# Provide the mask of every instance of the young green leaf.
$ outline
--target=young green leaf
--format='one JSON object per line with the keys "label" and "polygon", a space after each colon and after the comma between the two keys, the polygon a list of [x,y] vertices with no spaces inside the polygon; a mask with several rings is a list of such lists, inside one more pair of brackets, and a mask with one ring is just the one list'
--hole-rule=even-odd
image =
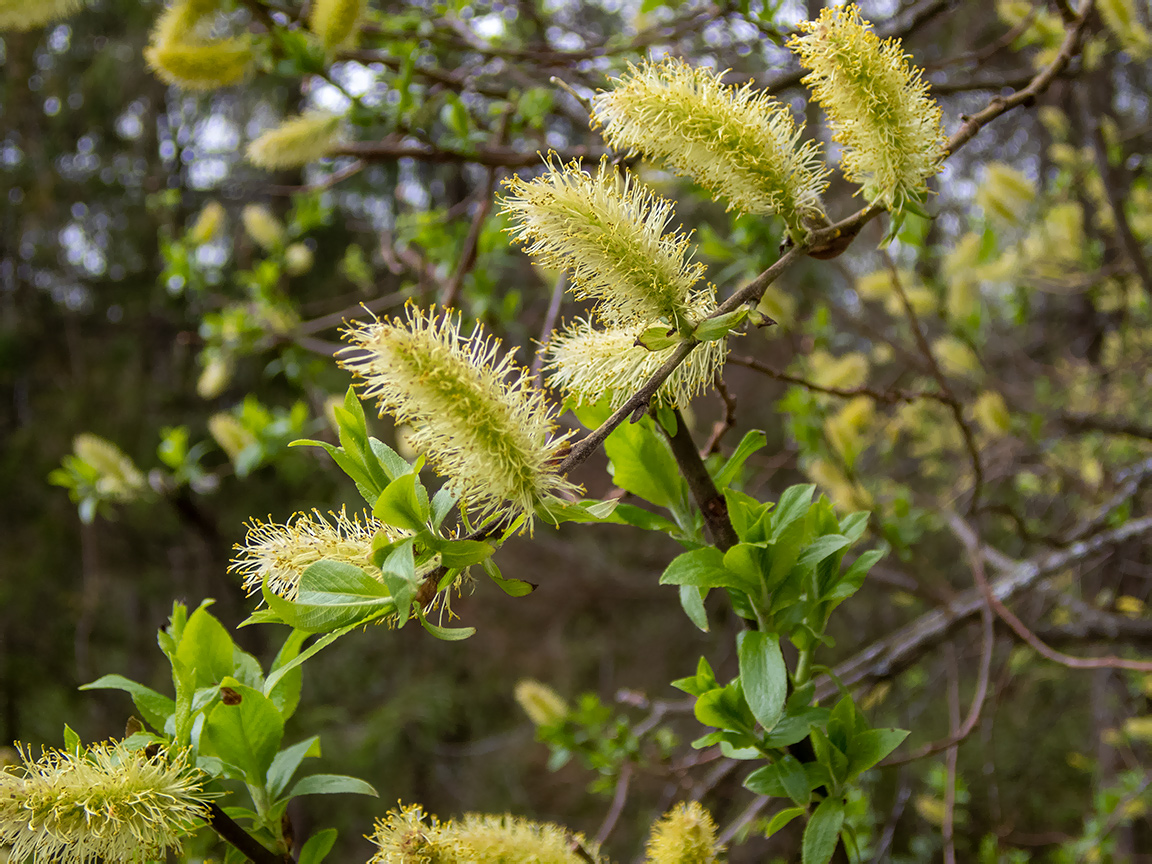
{"label": "young green leaf", "polygon": [[214,755],[244,771],[246,781],[263,789],[266,776],[280,745],[284,730],[283,721],[274,704],[260,692],[244,685],[232,678],[226,678],[220,683],[235,693],[234,698],[219,701],[207,716],[202,735],[202,746],[206,741],[210,748],[208,755]]}
{"label": "young green leaf", "polygon": [[779,645],[779,637],[760,631],[746,631],[740,633],[737,638],[737,646],[740,674],[744,695],[752,714],[765,730],[770,732],[783,715],[787,696],[788,673]]}
{"label": "young green leaf", "polygon": [[802,864],[828,864],[836,848],[839,833],[844,821],[844,802],[838,797],[829,796],[823,800],[813,813],[804,832],[802,844]]}
{"label": "young green leaf", "polygon": [[316,794],[359,794],[374,797],[379,797],[378,792],[368,783],[357,778],[343,775],[319,774],[303,778],[295,784],[287,797],[292,798],[303,795]]}
{"label": "young green leaf", "polygon": [[266,788],[270,797],[275,798],[284,790],[304,758],[311,757],[318,758],[321,754],[320,741],[319,736],[313,736],[276,753],[268,770],[266,780]]}
{"label": "young green leaf", "polygon": [[129,693],[136,707],[147,724],[157,732],[163,732],[168,719],[173,715],[176,707],[174,700],[146,686],[116,674],[107,674],[95,681],[81,686],[79,690],[110,689],[118,689]]}
{"label": "young green leaf", "polygon": [[316,833],[303,844],[296,864],[321,864],[332,848],[337,838],[337,829],[329,828]]}

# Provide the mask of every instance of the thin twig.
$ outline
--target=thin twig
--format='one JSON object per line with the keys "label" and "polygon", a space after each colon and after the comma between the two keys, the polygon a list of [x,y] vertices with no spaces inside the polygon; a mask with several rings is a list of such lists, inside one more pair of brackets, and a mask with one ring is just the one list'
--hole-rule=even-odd
{"label": "thin twig", "polygon": [[[979,721],[988,690],[994,643],[994,618],[991,605],[985,601],[981,609],[982,636],[980,665],[975,692],[963,725],[957,720],[948,737],[941,741],[929,743],[910,755],[887,760],[882,764],[886,766],[902,764],[918,760],[943,750],[951,751],[974,731]],[[986,588],[988,584],[979,542],[974,535],[962,538],[976,585],[983,596],[987,596]]]}
{"label": "thin twig", "polygon": [[[981,589],[973,588],[959,594],[953,602],[925,613],[889,635],[869,645],[835,668],[836,676],[848,687],[866,680],[889,677],[906,668],[931,647],[939,643],[957,626],[980,612],[986,601]],[[1152,533],[1152,516],[1147,516],[1105,531],[1060,550],[1020,562],[1012,562],[990,547],[980,549],[985,561],[1004,571],[1002,576],[990,581],[991,594],[1001,601],[1006,601],[1037,585],[1044,579],[1059,573],[1071,565],[1126,540]],[[817,684],[816,699],[825,699],[837,693],[837,687],[828,677],[822,677]]]}
{"label": "thin twig", "polygon": [[969,509],[976,511],[984,481],[983,465],[973,429],[964,416],[962,403],[957,399],[928,342],[917,314],[905,290],[894,260],[888,250],[881,250],[881,256],[890,275],[891,282],[902,304],[916,343],[940,388],[944,403],[948,406],[961,433],[973,468],[973,486]]}
{"label": "thin twig", "polygon": [[615,828],[626,802],[633,768],[631,762],[624,762],[618,777],[611,805],[596,835],[596,844],[603,844]]}
{"label": "thin twig", "polygon": [[562,305],[563,295],[568,285],[567,273],[561,273],[554,284],[548,308],[541,328],[538,349],[535,354],[531,367],[531,373],[537,380],[539,386],[543,386],[542,370],[547,354],[547,349],[555,330]]}
{"label": "thin twig", "polygon": [[724,414],[721,420],[716,422],[704,447],[701,451],[701,455],[705,457],[719,451],[721,440],[736,423],[737,399],[728,389],[721,376],[718,372],[713,383],[724,408]]}
{"label": "thin twig", "polygon": [[811,391],[843,398],[852,398],[863,395],[886,404],[897,404],[901,402],[911,402],[923,399],[930,399],[944,403],[948,400],[939,392],[918,390],[914,391],[895,388],[882,391],[865,386],[850,388],[841,388],[822,386],[806,379],[777,370],[750,356],[729,355],[726,362],[752,369],[776,380],[800,386]]}
{"label": "thin twig", "polygon": [[1078,16],[1067,26],[1064,40],[1055,59],[1023,88],[1006,97],[995,97],[987,107],[973,115],[963,117],[961,126],[951,137],[946,146],[947,155],[952,155],[975,136],[984,126],[1005,113],[1021,105],[1029,103],[1046,90],[1056,78],[1068,65],[1077,53],[1094,6],[1094,0],[1086,0]]}
{"label": "thin twig", "polygon": [[[1069,668],[1080,669],[1091,669],[1112,668],[1143,672],[1152,672],[1152,661],[1136,661],[1113,656],[1093,658],[1078,658],[1056,650],[1047,645],[1028,629],[1018,617],[1009,609],[986,581],[980,587],[988,604],[1019,638],[1047,659]],[[979,545],[979,540],[972,528],[957,515],[951,514],[948,520],[950,528],[964,543],[973,542]]]}

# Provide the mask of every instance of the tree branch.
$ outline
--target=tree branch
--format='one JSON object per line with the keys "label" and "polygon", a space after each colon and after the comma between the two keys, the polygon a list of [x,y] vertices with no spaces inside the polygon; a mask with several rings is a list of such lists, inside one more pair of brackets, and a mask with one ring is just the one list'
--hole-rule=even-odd
{"label": "tree branch", "polygon": [[[888,636],[873,643],[834,668],[837,676],[847,687],[868,680],[890,677],[912,664],[927,650],[941,641],[956,627],[980,612],[985,603],[983,592],[974,587],[960,594],[952,603],[924,614]],[[1037,558],[1011,564],[1002,576],[989,582],[992,596],[1004,602],[1035,586],[1043,579],[1059,572],[1068,566],[1119,542],[1152,533],[1152,516],[1131,521],[1120,527],[1103,532],[1069,547]],[[822,678],[817,684],[817,698],[824,699],[837,693],[836,685],[829,678]],[[993,548],[983,547],[981,555],[995,567],[1008,564]]]}
{"label": "tree branch", "polygon": [[293,864],[294,859],[289,854],[279,855],[267,849],[230,817],[216,803],[208,803],[208,823],[217,834],[256,864]]}
{"label": "tree branch", "polygon": [[704,518],[711,541],[722,552],[738,544],[739,539],[729,518],[726,501],[717,489],[702,459],[681,412],[677,408],[674,412],[677,424],[676,432],[670,435],[658,421],[657,425],[666,437],[678,466],[689,487],[691,493]]}

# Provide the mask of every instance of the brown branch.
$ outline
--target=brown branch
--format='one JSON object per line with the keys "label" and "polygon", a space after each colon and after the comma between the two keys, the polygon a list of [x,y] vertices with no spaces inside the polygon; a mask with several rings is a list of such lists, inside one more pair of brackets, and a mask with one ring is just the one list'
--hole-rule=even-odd
{"label": "brown branch", "polygon": [[[928,744],[908,756],[885,760],[884,766],[902,764],[918,760],[943,750],[949,750],[949,758],[953,758],[956,747],[974,731],[979,721],[988,690],[994,643],[994,618],[991,606],[985,601],[980,609],[982,630],[981,658],[976,687],[968,712],[962,725],[958,717],[952,726],[953,730],[946,739]],[[975,536],[965,535],[962,539],[977,588],[987,597],[987,579],[980,545]]]}
{"label": "brown branch", "polygon": [[207,821],[212,829],[223,839],[257,864],[291,864],[294,860],[290,854],[278,855],[265,847],[233,820],[216,803],[208,803],[209,812]]}
{"label": "brown branch", "polygon": [[803,387],[811,391],[843,398],[851,398],[859,396],[867,396],[879,402],[890,404],[928,399],[943,402],[948,401],[940,393],[927,391],[913,391],[895,388],[882,391],[865,386],[850,388],[827,387],[775,369],[752,357],[740,355],[729,355],[726,362],[755,370],[773,379]]}
{"label": "brown branch", "polygon": [[[578,441],[557,469],[558,473],[565,474],[581,464],[595,451],[609,434],[627,418],[634,415],[641,416],[647,409],[652,398],[671,374],[699,343],[694,340],[686,340],[678,345],[663,366],[628,400],[597,429]],[[746,303],[757,303],[769,285],[785,271],[803,251],[798,247],[793,247],[785,252],[779,259],[746,286],[735,293],[719,306],[711,317],[715,317],[736,309]]]}
{"label": "brown branch", "polygon": [[326,190],[354,176],[364,169],[365,161],[357,159],[343,168],[333,172],[315,183],[299,185],[274,185],[264,188],[267,194],[278,196],[289,196],[303,192],[312,192]]}
{"label": "brown branch", "polygon": [[[953,629],[981,611],[986,601],[981,589],[974,588],[960,593],[953,602],[923,614],[886,637],[876,641],[834,668],[837,676],[847,687],[868,680],[890,677],[912,664],[926,651],[941,642]],[[982,557],[996,568],[1004,565],[1005,574],[989,582],[992,596],[1003,602],[1021,594],[1072,564],[1128,539],[1152,533],[1152,516],[1131,521],[1060,550],[1033,559],[1013,563],[1001,560],[1002,556],[990,547],[981,548]],[[826,677],[818,681],[816,697],[824,700],[837,692],[836,685]]]}
{"label": "brown branch", "polygon": [[[956,864],[954,828],[955,791],[958,749],[957,743],[948,746],[945,760],[946,776],[944,795],[944,816],[942,824],[943,856],[944,864]],[[954,647],[949,643],[947,655],[948,682],[947,693],[947,702],[950,727],[953,731],[952,737],[957,737],[959,730],[959,671],[957,667]]]}
{"label": "brown branch", "polygon": [[[1078,658],[1056,650],[1047,645],[1026,627],[1023,623],[1004,603],[996,594],[985,580],[980,587],[986,601],[996,613],[1018,637],[1045,658],[1064,666],[1075,669],[1089,669],[1112,668],[1131,671],[1152,672],[1152,661],[1135,661],[1113,656],[1093,658]],[[957,516],[953,515],[949,518],[949,524],[955,534],[966,542],[979,543],[978,539],[971,527]]]}
{"label": "brown branch", "polygon": [[681,412],[678,408],[674,412],[677,425],[676,433],[670,435],[660,422],[656,424],[668,440],[672,453],[695,501],[703,516],[711,542],[721,551],[725,551],[739,543],[739,539],[729,518],[726,501],[719,492],[702,459]]}
{"label": "brown branch", "polygon": [[603,844],[616,826],[626,801],[633,769],[631,762],[625,762],[618,777],[611,805],[596,835],[596,844]]}
{"label": "brown branch", "polygon": [[1043,93],[1068,65],[1077,53],[1094,6],[1094,0],[1085,0],[1083,8],[1078,16],[1068,24],[1064,40],[1055,59],[1048,66],[1035,76],[1027,86],[1005,97],[995,97],[987,107],[973,115],[962,117],[962,125],[951,137],[946,146],[946,154],[950,156],[968,142],[986,125],[1005,113],[1021,105],[1030,103]]}
{"label": "brown branch", "polygon": [[[488,166],[479,197],[479,202],[471,223],[456,269],[445,286],[440,298],[440,305],[447,308],[455,305],[465,277],[476,264],[479,239],[492,208],[498,168],[494,166]],[[502,113],[494,140],[498,145],[502,144],[507,134],[508,123],[511,115],[511,107]]]}
{"label": "brown branch", "polygon": [[717,373],[713,382],[724,409],[724,414],[721,420],[715,423],[707,441],[700,454],[705,457],[719,451],[721,439],[734,427],[736,422],[737,399],[728,389],[721,375]]}
{"label": "brown branch", "polygon": [[1152,427],[1137,422],[1114,418],[1070,412],[1061,412],[1057,420],[1071,431],[1091,432],[1096,431],[1108,434],[1129,436],[1146,440],[1152,440]]}

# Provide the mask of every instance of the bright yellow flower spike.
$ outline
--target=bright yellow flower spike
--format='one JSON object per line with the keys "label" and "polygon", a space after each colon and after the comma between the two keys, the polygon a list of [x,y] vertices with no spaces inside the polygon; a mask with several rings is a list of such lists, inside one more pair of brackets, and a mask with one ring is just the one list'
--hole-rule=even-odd
{"label": "bright yellow flower spike", "polygon": [[68,16],[79,10],[84,5],[82,0],[0,0],[0,30],[27,30]]}
{"label": "bright yellow flower spike", "polygon": [[703,275],[703,264],[688,262],[688,236],[678,232],[664,233],[673,216],[673,203],[661,198],[630,176],[620,177],[605,160],[595,176],[585,173],[576,161],[559,167],[549,162],[547,172],[529,183],[516,177],[508,181],[502,209],[514,220],[510,235],[545,266],[570,271],[575,296],[597,299],[596,315],[612,325],[646,324],[661,318],[676,326],[689,320],[691,306],[697,298],[693,288]]}
{"label": "bright yellow flower spike", "polygon": [[824,219],[820,196],[827,185],[828,169],[822,161],[819,143],[799,140],[804,126],[797,126],[790,110],[769,95],[755,91],[750,83],[742,87],[724,86],[713,71],[674,60],[629,67],[628,74],[615,82],[614,89],[593,97],[593,124],[603,126],[603,136],[613,148],[633,151],[667,162],[676,172],[692,177],[713,195],[727,199],[730,208],[747,214],[780,214],[797,240],[803,239],[806,221]]}
{"label": "bright yellow flower spike", "polygon": [[280,125],[264,133],[251,143],[247,150],[247,157],[253,164],[271,170],[300,167],[327,156],[340,137],[340,116],[326,112],[314,111],[284,120]]}
{"label": "bright yellow flower spike", "polygon": [[158,755],[148,758],[142,750],[128,750],[119,741],[94,745],[83,754],[61,751],[46,751],[37,761],[21,751],[22,766],[0,770],[0,846],[8,846],[11,861],[52,862],[59,864],[92,864],[99,861],[114,864],[163,859],[165,850],[179,845],[183,837],[191,833],[196,822],[207,815],[206,801],[211,797],[203,791],[204,775],[181,756]]}
{"label": "bright yellow flower spike", "polygon": [[470,336],[461,336],[459,315],[423,311],[409,304],[405,317],[356,324],[343,335],[350,346],[341,350],[340,364],[363,380],[363,395],[378,400],[380,412],[391,414],[399,424],[410,424],[414,430],[409,442],[443,473],[461,500],[478,508],[482,515],[527,515],[529,527],[536,505],[574,486],[554,471],[570,433],[554,438],[555,412],[535,385],[531,372],[515,363],[510,354],[499,355],[500,344],[477,325]]}
{"label": "bright yellow flower spike", "polygon": [[685,802],[675,807],[654,824],[646,849],[648,864],[714,864],[722,860],[723,848],[717,841],[717,827],[710,815],[698,802]]}
{"label": "bright yellow flower spike", "polygon": [[366,7],[366,0],[314,0],[309,20],[310,29],[317,35],[327,51],[350,45],[354,41]]}
{"label": "bright yellow flower spike", "polygon": [[271,592],[290,600],[296,598],[301,575],[309,566],[323,559],[333,560],[359,567],[376,579],[383,581],[380,571],[372,562],[372,542],[377,533],[382,532],[391,540],[399,539],[402,532],[375,519],[369,514],[353,515],[350,519],[343,510],[338,514],[330,513],[331,520],[315,511],[311,514],[301,512],[293,515],[284,525],[252,519],[244,543],[235,545],[236,552],[227,570],[242,577],[245,590],[250,594],[259,593],[266,577]]}
{"label": "bright yellow flower spike", "polygon": [[787,43],[811,72],[803,79],[827,113],[835,134],[834,138],[845,147],[841,166],[848,180],[861,184],[866,200],[898,211],[905,203],[920,199],[926,190],[926,180],[940,170],[946,141],[941,124],[941,109],[931,97],[920,70],[909,66],[899,40],[879,40],[854,4],[839,8],[825,8],[817,20],[799,24],[805,36],[795,36]]}

